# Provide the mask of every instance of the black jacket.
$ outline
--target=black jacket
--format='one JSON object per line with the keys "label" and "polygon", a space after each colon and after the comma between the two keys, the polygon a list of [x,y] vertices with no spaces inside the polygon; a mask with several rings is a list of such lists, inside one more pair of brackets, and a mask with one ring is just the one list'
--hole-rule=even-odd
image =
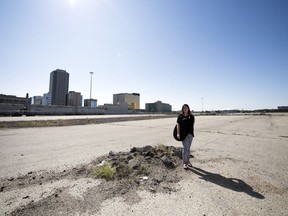
{"label": "black jacket", "polygon": [[189,116],[185,116],[182,114],[180,114],[177,119],[177,122],[180,126],[180,139],[183,140],[184,140],[189,133],[194,137],[194,127],[195,119],[194,115],[190,114]]}

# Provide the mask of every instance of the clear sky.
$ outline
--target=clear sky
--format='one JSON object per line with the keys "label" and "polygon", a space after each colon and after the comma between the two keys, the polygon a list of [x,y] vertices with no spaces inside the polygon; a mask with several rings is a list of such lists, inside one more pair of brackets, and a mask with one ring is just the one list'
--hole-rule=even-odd
{"label": "clear sky", "polygon": [[93,72],[92,98],[97,99],[99,105],[113,102],[113,93],[140,93],[140,106],[145,109],[145,103],[153,103],[159,100],[172,105],[172,110],[180,110],[183,103],[188,103],[193,110],[203,110],[233,109],[249,109],[276,108],[281,105],[288,105],[288,0],[282,0],[0,0],[0,93],[25,97],[27,92],[31,96],[42,95],[49,91],[49,78],[52,71],[58,69],[66,70],[70,74],[69,91],[81,92],[85,99],[90,97],[90,71]]}

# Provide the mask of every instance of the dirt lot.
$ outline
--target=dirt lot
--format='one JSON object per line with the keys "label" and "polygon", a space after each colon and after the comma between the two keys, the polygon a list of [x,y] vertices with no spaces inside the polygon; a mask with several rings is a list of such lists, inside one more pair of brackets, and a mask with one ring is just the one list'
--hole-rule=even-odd
{"label": "dirt lot", "polygon": [[[196,124],[195,139],[193,140],[191,161],[194,166],[187,171],[183,170],[181,160],[181,143],[174,141],[171,132],[176,119],[170,118],[138,121],[112,122],[104,124],[45,128],[7,129],[0,130],[0,154],[1,158],[0,199],[0,215],[144,215],[287,215],[288,209],[288,164],[287,160],[288,148],[288,115],[248,115],[246,116],[196,116]],[[118,167],[118,173],[112,180],[107,180],[97,177],[92,171],[104,161],[108,161]],[[59,140],[56,145],[51,145],[55,140]]]}

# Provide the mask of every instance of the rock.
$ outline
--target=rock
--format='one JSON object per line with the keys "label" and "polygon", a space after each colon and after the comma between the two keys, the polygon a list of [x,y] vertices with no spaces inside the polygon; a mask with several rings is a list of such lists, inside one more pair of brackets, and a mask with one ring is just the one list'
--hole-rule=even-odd
{"label": "rock", "polygon": [[178,156],[181,160],[182,158],[182,148],[175,148],[175,146],[172,150],[175,156]]}
{"label": "rock", "polygon": [[146,152],[143,152],[143,154],[146,158],[148,156],[152,158],[153,156],[154,158],[154,153],[150,151]]}
{"label": "rock", "polygon": [[136,159],[133,159],[129,161],[129,166],[133,169],[138,169],[140,167],[141,163],[140,161]]}
{"label": "rock", "polygon": [[109,156],[115,156],[117,154],[115,152],[111,151],[109,152]]}
{"label": "rock", "polygon": [[161,157],[162,162],[167,166],[171,166],[172,162],[170,158],[167,156],[165,155]]}
{"label": "rock", "polygon": [[112,160],[118,160],[119,158],[119,156],[117,155],[109,155],[109,159]]}
{"label": "rock", "polygon": [[151,161],[152,160],[151,156],[145,156],[145,160],[147,161]]}
{"label": "rock", "polygon": [[139,180],[135,178],[134,181],[137,185],[140,185],[140,181]]}
{"label": "rock", "polygon": [[137,150],[141,153],[146,152],[153,152],[154,150],[154,149],[151,145],[147,145],[147,146],[142,147],[144,148],[139,148],[139,150]]}
{"label": "rock", "polygon": [[79,168],[76,172],[78,175],[86,173],[86,171],[85,167],[80,167],[82,168]]}
{"label": "rock", "polygon": [[7,178],[8,181],[13,181],[15,179],[12,177]]}
{"label": "rock", "polygon": [[118,167],[120,163],[119,160],[113,160],[110,162],[112,167]]}
{"label": "rock", "polygon": [[130,154],[126,156],[126,160],[128,160],[128,161],[134,158],[135,157],[131,154]]}
{"label": "rock", "polygon": [[131,153],[136,152],[137,152],[137,151],[136,147],[133,147],[130,151]]}
{"label": "rock", "polygon": [[153,178],[152,181],[154,185],[159,185],[163,180],[164,179],[159,179]]}

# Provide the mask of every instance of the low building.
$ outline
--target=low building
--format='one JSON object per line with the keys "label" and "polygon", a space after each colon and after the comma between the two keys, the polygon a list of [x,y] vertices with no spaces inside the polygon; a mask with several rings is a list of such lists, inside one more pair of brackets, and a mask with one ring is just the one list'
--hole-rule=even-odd
{"label": "low building", "polygon": [[97,99],[85,99],[84,102],[84,107],[88,107],[95,108],[97,107]]}
{"label": "low building", "polygon": [[125,102],[121,103],[120,103],[116,105],[112,104],[106,104],[98,106],[99,109],[103,109],[106,114],[129,114],[133,112],[133,111],[128,109],[128,107],[127,103],[123,103]]}
{"label": "low building", "polygon": [[155,112],[159,113],[172,112],[172,106],[166,103],[162,103],[161,101],[158,101],[154,103],[147,103],[145,104],[145,108],[146,112]]}
{"label": "low building", "polygon": [[284,112],[288,111],[288,106],[278,106],[278,110],[281,111],[286,111]]}
{"label": "low building", "polygon": [[26,97],[19,97],[12,95],[8,95],[0,94],[0,116],[21,116],[24,110],[26,110],[29,103],[29,96],[27,92]]}
{"label": "low building", "polygon": [[140,94],[138,93],[120,93],[118,94],[113,94],[113,105],[117,105],[121,103],[127,103],[128,107],[128,109],[135,110],[139,110],[140,108]]}
{"label": "low building", "polygon": [[32,97],[31,98],[31,103],[29,104],[34,105],[42,105],[42,101],[43,97],[41,96],[34,96]]}
{"label": "low building", "polygon": [[27,92],[26,97],[19,97],[12,95],[8,95],[0,94],[0,103],[3,104],[20,104],[27,105],[28,100],[29,96]]}

